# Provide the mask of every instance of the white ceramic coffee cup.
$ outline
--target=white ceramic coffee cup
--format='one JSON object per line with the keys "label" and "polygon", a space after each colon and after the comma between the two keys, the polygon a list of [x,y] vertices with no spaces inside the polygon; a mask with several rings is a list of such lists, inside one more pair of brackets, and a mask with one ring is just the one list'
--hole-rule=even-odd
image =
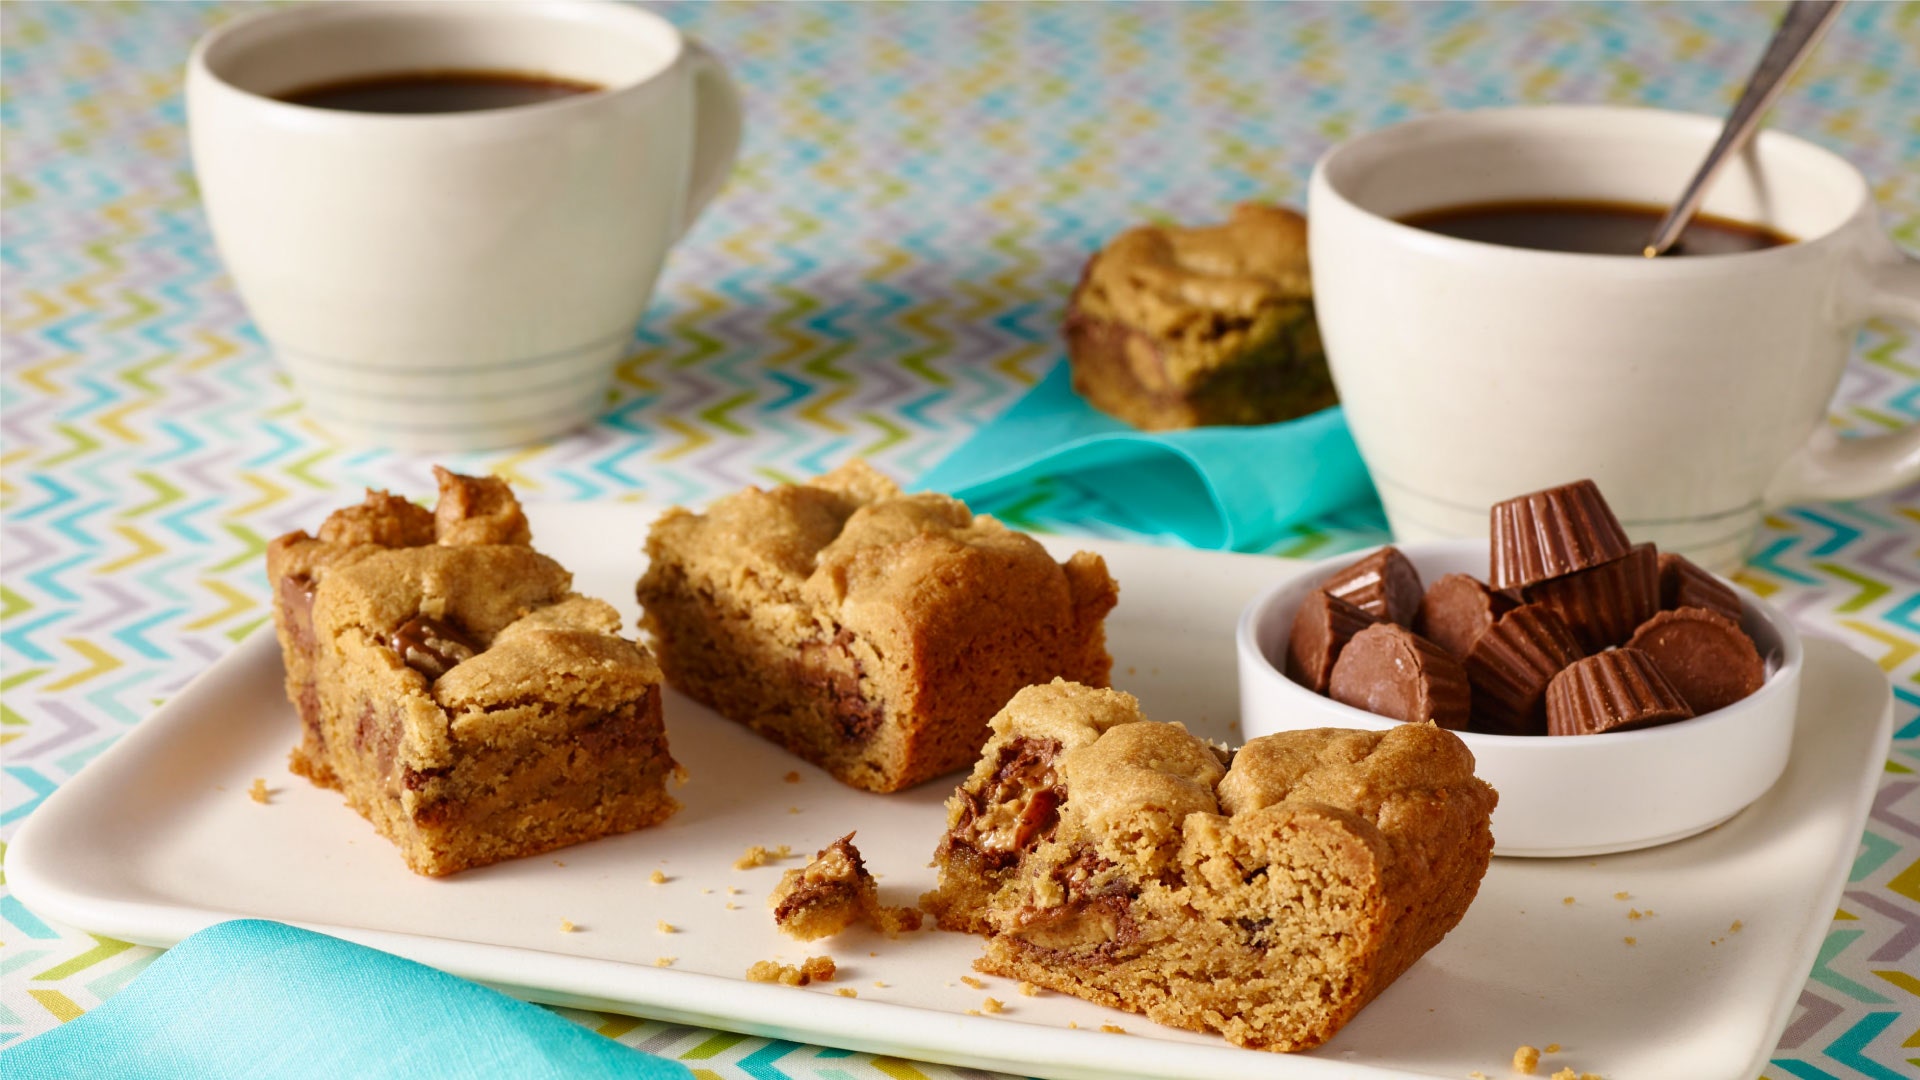
{"label": "white ceramic coffee cup", "polygon": [[[291,372],[313,418],[348,442],[425,452],[522,444],[564,432],[593,418],[604,404],[613,369],[629,347],[667,252],[725,180],[740,143],[742,106],[721,63],[658,16],[625,4],[595,3],[367,3],[314,4],[268,12],[221,27],[199,42],[188,65],[187,90],[193,160],[216,242],[257,326]],[[596,84],[605,90],[514,108],[424,115],[371,114],[281,103],[274,96],[339,80],[448,69],[539,73]]]}
{"label": "white ceramic coffee cup", "polygon": [[1779,228],[1799,242],[1749,253],[1657,259],[1526,250],[1437,235],[1395,221],[1414,212],[1503,200],[1562,198],[1666,204],[1678,193],[1718,132],[1715,118],[1643,109],[1549,106],[1440,114],[1364,135],[1331,150],[1315,167],[1309,192],[1310,247],[1319,323],[1346,415],[1399,539],[1486,536],[1491,503],[1581,477],[1595,479],[1632,535],[1726,572],[1739,563],[1766,508],[1798,501],[1863,497],[1920,480],[1920,427],[1841,441],[1824,420],[1860,322],[1878,314],[1920,323],[1920,263],[1885,237],[1866,180],[1844,160],[1803,140],[1771,131],[1723,171],[1705,202],[1706,213]]}

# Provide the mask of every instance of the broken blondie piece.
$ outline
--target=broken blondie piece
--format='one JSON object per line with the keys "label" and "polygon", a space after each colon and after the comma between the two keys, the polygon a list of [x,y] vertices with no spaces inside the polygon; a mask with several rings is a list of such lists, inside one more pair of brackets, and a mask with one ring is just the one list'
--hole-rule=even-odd
{"label": "broken blondie piece", "polygon": [[637,588],[643,619],[671,685],[824,769],[849,786],[893,792],[967,765],[987,736],[986,722],[1019,688],[1060,676],[1104,686],[1110,670],[1102,623],[1118,592],[1100,556],[1083,552],[1058,565],[1035,540],[942,494],[904,494],[886,478],[857,459],[809,483],[743,491],[719,500],[705,514],[671,509],[656,522],[646,542],[650,563]]}
{"label": "broken blondie piece", "polygon": [[1449,931],[1464,914],[1489,863],[1495,792],[1472,774],[1473,758],[1458,736],[1429,724],[1405,724],[1380,732],[1323,729],[1264,736],[1231,753],[1191,735],[1179,724],[1148,721],[1131,695],[1058,681],[1022,690],[993,721],[993,733],[974,772],[949,801],[949,828],[935,854],[940,884],[922,900],[943,928],[987,934],[980,970],[1138,1012],[1164,1024],[1219,1033],[1237,1045],[1279,1051],[1305,1050],[1323,1043]]}
{"label": "broken blondie piece", "polygon": [[441,495],[435,512],[380,491],[329,516],[315,537],[298,531],[273,540],[266,554],[289,697],[302,717],[301,740],[289,756],[292,771],[343,793],[348,803],[398,846],[411,869],[441,875],[655,824],[678,808],[664,784],[679,769],[669,753],[662,721],[660,671],[646,648],[618,635],[619,617],[611,605],[573,593],[568,572],[533,549],[526,518],[505,482],[436,470]]}
{"label": "broken blondie piece", "polygon": [[768,901],[780,931],[803,942],[834,935],[863,919],[891,937],[920,927],[922,913],[911,907],[890,907],[879,904],[876,885],[849,833],[818,853],[806,867],[787,870]]}

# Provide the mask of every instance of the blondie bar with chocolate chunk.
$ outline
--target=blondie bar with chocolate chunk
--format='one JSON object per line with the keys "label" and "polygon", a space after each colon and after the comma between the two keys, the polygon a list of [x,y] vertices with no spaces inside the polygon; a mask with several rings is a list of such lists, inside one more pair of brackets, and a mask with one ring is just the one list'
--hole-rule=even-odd
{"label": "blondie bar with chocolate chunk", "polygon": [[1101,557],[1083,551],[1057,564],[1035,540],[942,494],[906,494],[864,462],[853,461],[811,482],[738,492],[700,513],[674,508],[657,520],[647,540],[649,565],[637,588],[644,619],[668,681],[676,688],[823,768],[848,785],[882,793],[898,790],[971,763],[987,735],[987,720],[1022,687],[1060,676],[1104,686],[1111,667],[1102,624],[1118,593]]}
{"label": "blondie bar with chocolate chunk", "polygon": [[1337,400],[1314,317],[1304,217],[1281,207],[1244,203],[1221,225],[1204,227],[1142,226],[1127,230],[1090,259],[1072,298],[1064,325],[1074,389],[1100,410],[1145,430],[1276,423],[1326,408]]}
{"label": "blondie bar with chocolate chunk", "polygon": [[1237,1045],[1280,1051],[1309,1049],[1324,1042],[1447,933],[1464,914],[1489,863],[1495,792],[1472,774],[1473,756],[1457,736],[1430,724],[1404,724],[1386,731],[1312,730],[1265,736],[1232,753],[1189,734],[1180,724],[1147,721],[1131,695],[1058,682],[1021,691],[993,721],[993,733],[974,772],[949,801],[949,827],[935,854],[940,883],[922,902],[944,928],[988,935],[977,969],[1135,1011],[1164,1024],[1219,1033]]}
{"label": "blondie bar with chocolate chunk", "polygon": [[433,513],[382,491],[329,516],[315,537],[299,531],[273,540],[266,555],[289,698],[301,714],[301,739],[290,755],[291,771],[343,793],[348,803],[398,846],[411,869],[438,876],[654,824],[678,809],[664,783],[676,770],[661,721],[660,671],[646,648],[618,635],[619,617],[611,605],[572,593],[569,573],[533,549],[525,516],[505,482],[436,470],[441,496]]}

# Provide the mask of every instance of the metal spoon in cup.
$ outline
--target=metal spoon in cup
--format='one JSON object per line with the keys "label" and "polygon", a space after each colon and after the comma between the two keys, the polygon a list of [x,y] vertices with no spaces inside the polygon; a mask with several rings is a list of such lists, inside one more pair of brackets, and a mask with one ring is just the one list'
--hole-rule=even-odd
{"label": "metal spoon in cup", "polygon": [[1790,77],[1837,17],[1842,0],[1793,0],[1716,141],[1683,193],[1650,237],[1642,253],[1650,258],[1666,254],[1682,235],[1699,208],[1707,190],[1723,163],[1743,149],[1758,129],[1763,115],[1781,95]]}

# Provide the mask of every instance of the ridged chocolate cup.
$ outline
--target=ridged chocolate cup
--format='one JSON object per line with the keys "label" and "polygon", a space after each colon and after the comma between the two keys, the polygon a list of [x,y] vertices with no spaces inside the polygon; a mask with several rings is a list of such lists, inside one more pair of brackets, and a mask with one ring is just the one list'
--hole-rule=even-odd
{"label": "ridged chocolate cup", "polygon": [[1378,621],[1369,613],[1344,600],[1316,591],[1306,598],[1296,613],[1288,639],[1284,669],[1287,677],[1316,693],[1326,694],[1334,664],[1339,654],[1353,636]]}
{"label": "ridged chocolate cup", "polygon": [[1569,627],[1553,610],[1538,604],[1526,604],[1505,613],[1476,641],[1464,664],[1472,686],[1474,714],[1470,730],[1505,735],[1544,735],[1548,729],[1544,700],[1549,684],[1564,669],[1585,654]]}
{"label": "ridged chocolate cup", "polygon": [[1743,617],[1742,605],[1738,595],[1730,586],[1683,556],[1672,553],[1661,553],[1658,558],[1660,609],[1668,610],[1690,607],[1712,610],[1737,623]]}
{"label": "ridged chocolate cup", "polygon": [[1322,587],[1321,591],[1349,602],[1381,620],[1412,629],[1423,597],[1423,588],[1417,569],[1397,548],[1387,546],[1336,573]]}
{"label": "ridged chocolate cup", "polygon": [[1689,718],[1695,714],[1649,655],[1633,648],[1621,648],[1590,656],[1567,667],[1549,684],[1545,701],[1550,736],[1592,735],[1661,725]]}
{"label": "ridged chocolate cup", "polygon": [[1355,634],[1336,660],[1330,681],[1329,696],[1342,703],[1393,719],[1417,723],[1429,720],[1449,730],[1465,730],[1471,714],[1471,689],[1462,665],[1442,648],[1396,624],[1378,622]]}
{"label": "ridged chocolate cup", "polygon": [[1627,556],[1632,547],[1623,528],[1591,479],[1513,498],[1492,506],[1490,517],[1492,548],[1490,584],[1501,591],[1519,590],[1540,581],[1583,570]]}
{"label": "ridged chocolate cup", "polygon": [[1765,665],[1750,637],[1732,619],[1706,608],[1689,607],[1657,613],[1634,633],[1627,646],[1647,654],[1696,715],[1728,706],[1757,691],[1765,681]]}
{"label": "ridged chocolate cup", "polygon": [[1463,572],[1445,575],[1428,588],[1422,599],[1413,626],[1415,632],[1445,649],[1463,662],[1479,637],[1494,625],[1497,619],[1516,605],[1511,598],[1493,591],[1482,581]]}
{"label": "ridged chocolate cup", "polygon": [[1587,654],[1623,643],[1643,623],[1660,610],[1659,556],[1653,543],[1636,544],[1625,557],[1564,576],[1538,582],[1522,590],[1526,603],[1541,605],[1554,611],[1569,627]]}

